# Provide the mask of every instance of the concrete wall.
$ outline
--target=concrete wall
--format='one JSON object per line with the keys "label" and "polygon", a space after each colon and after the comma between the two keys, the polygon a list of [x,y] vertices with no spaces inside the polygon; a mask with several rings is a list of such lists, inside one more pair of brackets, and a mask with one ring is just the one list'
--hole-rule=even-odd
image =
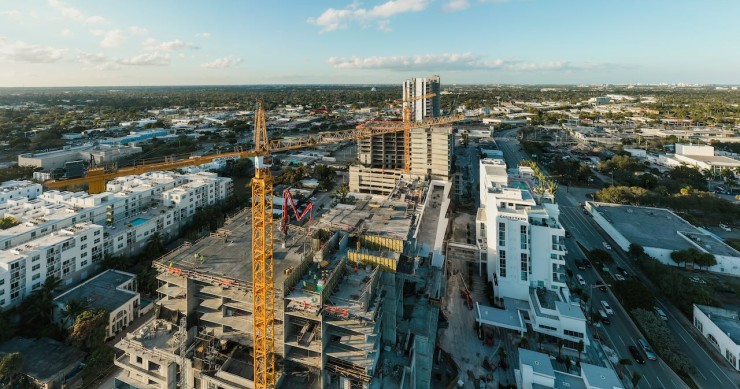
{"label": "concrete wall", "polygon": [[[699,331],[715,348],[735,370],[740,370],[740,345],[736,344],[725,332],[712,322],[711,317],[707,315],[695,305],[693,307],[694,325]],[[719,315],[725,316],[730,312],[721,312],[725,310],[716,309],[717,313],[710,315],[715,317]],[[734,314],[734,320],[739,321],[736,311]],[[706,310],[712,310],[712,307],[702,307]]]}

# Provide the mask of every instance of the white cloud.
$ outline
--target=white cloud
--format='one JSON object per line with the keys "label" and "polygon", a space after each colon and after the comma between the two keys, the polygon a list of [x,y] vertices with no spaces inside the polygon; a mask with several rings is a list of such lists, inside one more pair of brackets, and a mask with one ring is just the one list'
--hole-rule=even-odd
{"label": "white cloud", "polygon": [[100,53],[94,53],[78,52],[76,59],[78,62],[89,67],[91,67],[97,70],[117,70],[121,68],[121,66],[115,62],[107,58],[104,54]]}
{"label": "white cloud", "polygon": [[135,25],[129,27],[129,30],[132,34],[137,35],[147,35],[148,33],[148,29]]}
{"label": "white cloud", "polygon": [[94,36],[101,36],[105,34],[106,32],[105,30],[101,29],[93,29],[95,30],[90,30],[90,33]]}
{"label": "white cloud", "polygon": [[344,28],[352,21],[357,21],[364,24],[369,23],[376,23],[379,29],[389,31],[388,18],[403,13],[424,11],[428,4],[428,0],[390,0],[375,6],[369,9],[359,8],[358,3],[352,3],[347,8],[339,9],[329,8],[316,18],[308,18],[308,23],[322,27],[322,32],[329,32]]}
{"label": "white cloud", "polygon": [[449,0],[448,3],[443,6],[443,10],[446,12],[453,12],[462,10],[466,9],[470,7],[470,4],[468,0]]}
{"label": "white cloud", "polygon": [[107,22],[107,20],[103,17],[98,15],[94,15],[86,18],[85,21],[86,24],[101,24]]}
{"label": "white cloud", "polygon": [[203,33],[199,33],[195,34],[195,37],[200,38],[206,38],[206,39],[211,37],[211,33],[207,32],[201,32]]}
{"label": "white cloud", "polygon": [[21,17],[22,15],[20,11],[16,10],[9,10],[7,11],[0,11],[0,16],[5,17],[12,19],[16,21],[21,21]]}
{"label": "white cloud", "polygon": [[122,45],[125,39],[125,35],[122,30],[115,29],[105,33],[104,38],[101,40],[100,45],[101,47],[110,48],[114,48],[118,47]]}
{"label": "white cloud", "polygon": [[138,55],[133,57],[122,59],[117,61],[118,64],[130,66],[165,66],[170,64],[170,57],[169,55],[156,52],[151,53],[146,53]]}
{"label": "white cloud", "polygon": [[192,44],[183,41],[178,39],[170,41],[159,41],[152,38],[148,38],[142,45],[146,51],[162,51],[169,52],[187,48],[194,49],[198,49],[198,47]]}
{"label": "white cloud", "polygon": [[66,28],[62,30],[61,35],[65,37],[69,37],[73,35],[72,31],[68,28]]}
{"label": "white cloud", "polygon": [[574,64],[568,61],[554,61],[538,63],[527,63],[519,61],[512,61],[499,59],[488,60],[471,53],[445,53],[443,54],[432,54],[409,56],[331,57],[326,61],[335,69],[375,69],[398,70],[431,70],[435,71],[442,70],[454,71],[469,70],[499,70],[517,72],[557,71],[574,71],[601,68],[616,65],[600,64]]}
{"label": "white cloud", "polygon": [[211,69],[221,69],[233,67],[239,65],[243,60],[239,58],[232,56],[228,56],[223,58],[217,59],[211,62],[204,63],[200,65],[202,68]]}
{"label": "white cloud", "polygon": [[66,54],[67,50],[46,46],[32,45],[21,41],[17,41],[12,44],[7,44],[4,39],[0,39],[0,57],[17,62],[42,63],[53,63],[62,59]]}

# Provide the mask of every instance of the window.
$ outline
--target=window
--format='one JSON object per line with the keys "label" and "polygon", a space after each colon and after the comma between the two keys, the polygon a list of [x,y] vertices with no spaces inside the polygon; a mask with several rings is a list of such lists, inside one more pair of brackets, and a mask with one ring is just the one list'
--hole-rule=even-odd
{"label": "window", "polygon": [[40,260],[40,255],[36,255],[32,257],[32,262],[35,262]]}
{"label": "window", "polygon": [[136,358],[136,363],[141,364],[143,363],[143,361],[142,357],[138,356]]}
{"label": "window", "polygon": [[39,269],[40,268],[40,264],[37,264],[32,267],[32,271],[35,271]]}
{"label": "window", "polygon": [[505,246],[506,244],[506,235],[505,237],[506,224],[504,223],[499,223],[498,240],[499,238],[499,246]]}
{"label": "window", "polygon": [[86,259],[84,262],[83,260],[80,264],[81,267],[83,267],[87,265],[88,263],[88,262]]}
{"label": "window", "polygon": [[522,253],[521,256],[520,271],[521,269],[521,280],[523,281],[527,281],[528,277],[529,270],[528,269],[528,257],[526,253]]}
{"label": "window", "polygon": [[86,241],[88,237],[89,236],[85,235],[81,237],[80,241]]}
{"label": "window", "polygon": [[499,275],[502,277],[506,277],[506,251],[500,251],[499,254]]}
{"label": "window", "polygon": [[5,279],[0,279],[0,286],[4,285],[5,283]]}
{"label": "window", "polygon": [[546,330],[553,331],[557,331],[557,329],[553,327],[545,325],[540,324],[539,327]]}
{"label": "window", "polygon": [[96,236],[100,235],[100,230],[96,230],[95,232],[94,230],[94,236]]}
{"label": "window", "polygon": [[521,225],[523,226],[520,226],[521,248],[522,249],[524,250],[527,249],[527,228],[525,225]]}
{"label": "window", "polygon": [[94,244],[99,244],[100,242],[100,238],[96,238],[94,241]]}
{"label": "window", "polygon": [[565,329],[564,332],[565,335],[578,338],[584,338],[584,334],[579,332],[569,330]]}
{"label": "window", "polygon": [[86,257],[88,254],[87,252],[83,252],[80,256],[82,258]]}
{"label": "window", "polygon": [[87,248],[87,244],[82,244],[84,245],[81,245],[80,249],[83,250],[85,250]]}
{"label": "window", "polygon": [[39,274],[35,274],[32,276],[32,280],[36,280],[40,278],[41,275]]}

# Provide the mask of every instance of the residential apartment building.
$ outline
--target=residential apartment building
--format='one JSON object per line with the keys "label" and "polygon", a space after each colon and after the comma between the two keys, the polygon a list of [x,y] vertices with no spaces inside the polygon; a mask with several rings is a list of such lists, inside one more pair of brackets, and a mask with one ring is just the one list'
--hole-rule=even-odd
{"label": "residential apartment building", "polygon": [[[528,323],[536,332],[563,339],[566,347],[574,348],[582,340],[587,346],[586,320],[578,304],[572,300],[566,283],[564,229],[559,223],[559,206],[544,196],[533,196],[532,178],[525,167],[510,175],[502,159],[484,159],[480,161],[480,185],[481,207],[478,211],[476,230],[479,245],[482,251],[482,264],[494,290],[494,295],[508,300],[507,309],[520,319],[520,330],[524,331]],[[479,322],[496,326],[495,320],[479,315]]]}
{"label": "residential apartment building", "polygon": [[441,85],[439,75],[435,75],[427,78],[414,78],[406,80],[403,85],[403,100],[409,100],[429,94],[434,93],[436,96],[416,100],[409,103],[412,114],[412,121],[421,121],[427,118],[440,116],[440,101]]}
{"label": "residential apartment building", "polygon": [[0,308],[4,309],[17,304],[25,297],[42,286],[47,278],[53,276],[63,280],[68,284],[80,279],[87,278],[92,269],[92,265],[102,260],[103,256],[103,226],[87,223],[80,223],[59,230],[32,240],[8,250],[0,250]]}
{"label": "residential apartment building", "polygon": [[11,180],[0,183],[0,204],[5,204],[7,201],[21,198],[34,199],[42,193],[42,185],[26,180]]}
{"label": "residential apartment building", "polygon": [[514,374],[516,381],[516,387],[524,389],[536,388],[569,389],[575,388],[592,389],[623,389],[624,385],[614,370],[610,368],[598,366],[586,363],[581,363],[580,368],[568,369],[568,371],[555,370],[550,355],[521,348],[518,350],[519,358],[518,369],[515,369]]}

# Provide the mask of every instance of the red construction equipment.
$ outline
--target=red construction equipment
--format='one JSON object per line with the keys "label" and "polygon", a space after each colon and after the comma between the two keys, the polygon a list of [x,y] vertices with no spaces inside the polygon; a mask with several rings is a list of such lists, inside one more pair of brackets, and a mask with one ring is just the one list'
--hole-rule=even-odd
{"label": "red construction equipment", "polygon": [[285,234],[287,234],[290,219],[289,208],[289,204],[295,216],[297,221],[301,221],[308,212],[309,218],[309,225],[312,219],[312,215],[313,203],[311,202],[308,203],[303,211],[299,213],[296,206],[291,194],[289,188],[283,191],[283,216],[282,220],[281,231]]}

